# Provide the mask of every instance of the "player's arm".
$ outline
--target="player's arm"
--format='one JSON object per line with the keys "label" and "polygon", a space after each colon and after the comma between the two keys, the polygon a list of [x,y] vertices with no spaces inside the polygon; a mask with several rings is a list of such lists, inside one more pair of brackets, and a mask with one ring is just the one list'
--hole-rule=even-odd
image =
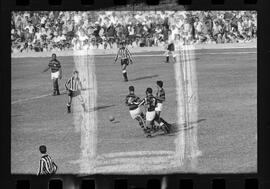
{"label": "player's arm", "polygon": [[126,52],[128,56],[128,58],[132,65],[133,62],[130,51],[126,48]]}
{"label": "player's arm", "polygon": [[120,49],[119,49],[114,60],[114,62],[115,64],[118,59],[119,53],[120,53]]}
{"label": "player's arm", "polygon": [[54,167],[54,172],[55,174],[58,169],[58,167],[54,161],[52,163]]}
{"label": "player's arm", "polygon": [[146,99],[144,99],[137,105],[140,106],[141,106],[145,104],[146,103]]}
{"label": "player's arm", "polygon": [[50,63],[42,72],[42,73],[47,72],[50,68]]}
{"label": "player's arm", "polygon": [[59,79],[62,79],[62,68],[60,62],[58,60],[59,64]]}
{"label": "player's arm", "polygon": [[85,87],[84,89],[81,81],[80,79],[79,81],[79,86],[80,90],[86,90]]}
{"label": "player's arm", "polygon": [[65,86],[66,90],[70,90],[71,89],[67,86],[70,84],[71,81],[71,77],[65,84]]}
{"label": "player's arm", "polygon": [[41,175],[41,172],[43,168],[43,162],[44,161],[40,160],[39,165],[39,167],[37,175]]}

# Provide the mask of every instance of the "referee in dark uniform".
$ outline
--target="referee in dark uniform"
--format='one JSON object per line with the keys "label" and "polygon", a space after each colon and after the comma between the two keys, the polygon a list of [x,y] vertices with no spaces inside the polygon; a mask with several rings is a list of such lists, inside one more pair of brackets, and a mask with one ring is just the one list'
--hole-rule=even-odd
{"label": "referee in dark uniform", "polygon": [[126,69],[130,62],[132,65],[133,61],[132,60],[130,51],[126,48],[125,43],[123,40],[120,44],[121,45],[119,49],[115,58],[114,64],[118,59],[119,57],[121,61],[122,73],[124,78],[124,82],[125,80],[127,83],[128,79],[127,75],[127,71]]}
{"label": "referee in dark uniform", "polygon": [[41,145],[39,148],[39,150],[42,155],[41,160],[40,158],[39,169],[37,175],[51,175],[56,173],[58,167],[57,166],[50,156],[47,154],[47,150],[45,145]]}
{"label": "referee in dark uniform", "polygon": [[52,55],[52,58],[49,63],[47,68],[43,71],[43,73],[49,70],[50,68],[51,70],[51,78],[53,81],[53,91],[54,89],[53,93],[54,97],[56,95],[60,95],[58,80],[62,78],[62,70],[60,62],[56,59],[56,55],[54,52]]}

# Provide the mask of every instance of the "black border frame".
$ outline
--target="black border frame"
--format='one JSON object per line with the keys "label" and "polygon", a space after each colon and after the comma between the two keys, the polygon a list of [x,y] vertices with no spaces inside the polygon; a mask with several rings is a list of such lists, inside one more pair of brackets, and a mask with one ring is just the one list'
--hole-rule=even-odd
{"label": "black border frame", "polygon": [[[218,178],[225,179],[227,188],[239,188],[242,184],[242,188],[244,188],[245,179],[253,178],[258,180],[259,188],[270,188],[270,157],[268,144],[270,144],[270,117],[268,114],[270,97],[268,80],[270,75],[268,72],[269,68],[270,50],[270,31],[269,27],[270,9],[270,1],[266,0],[255,0],[255,4],[245,4],[246,0],[225,0],[223,4],[213,4],[214,0],[192,0],[190,4],[184,6],[185,10],[256,10],[258,14],[257,67],[257,95],[258,135],[258,162],[257,160],[258,173],[248,174],[175,174],[167,175],[169,180],[168,188],[175,188],[174,184],[179,185],[179,179],[193,179],[194,187],[211,188],[211,180]],[[0,76],[1,80],[0,101],[1,115],[0,119],[1,123],[0,129],[1,159],[1,185],[7,188],[16,188],[16,180],[29,180],[33,184],[31,188],[35,188],[40,184],[50,178],[38,177],[34,175],[10,175],[10,159],[11,119],[10,115],[11,109],[11,75],[10,27],[11,11],[16,10],[78,10],[78,11],[108,9],[114,10],[114,0],[95,0],[95,4],[91,5],[81,5],[81,2],[77,0],[62,0],[62,5],[49,5],[49,0],[30,0],[29,4],[25,6],[16,6],[16,0],[1,0],[1,51]],[[150,175],[146,176],[138,175],[132,175],[128,176],[124,175],[93,175],[85,177],[96,181],[96,186],[106,178],[106,183],[113,188],[113,179],[127,179],[135,182],[139,178],[144,182],[148,179],[160,179],[163,175]],[[78,181],[85,178],[79,178],[74,175],[57,175],[56,177],[63,180],[68,179],[72,180],[78,184]],[[182,10],[180,6],[173,9],[175,10]],[[186,0],[178,0],[179,3],[184,2]],[[156,6],[149,7],[154,10]],[[39,186],[40,189],[45,187]]]}

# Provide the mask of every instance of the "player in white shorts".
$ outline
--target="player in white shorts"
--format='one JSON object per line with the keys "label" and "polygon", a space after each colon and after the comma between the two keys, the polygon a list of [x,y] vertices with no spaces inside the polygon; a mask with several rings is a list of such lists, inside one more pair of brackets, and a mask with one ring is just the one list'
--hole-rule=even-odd
{"label": "player in white shorts", "polygon": [[134,90],[135,92],[134,86],[129,86],[129,93],[126,97],[125,102],[126,104],[129,108],[130,115],[132,119],[136,119],[139,123],[140,127],[143,129],[145,129],[145,114],[144,116],[142,109],[141,111],[141,107],[138,106],[140,102],[140,98],[139,97],[135,95]]}

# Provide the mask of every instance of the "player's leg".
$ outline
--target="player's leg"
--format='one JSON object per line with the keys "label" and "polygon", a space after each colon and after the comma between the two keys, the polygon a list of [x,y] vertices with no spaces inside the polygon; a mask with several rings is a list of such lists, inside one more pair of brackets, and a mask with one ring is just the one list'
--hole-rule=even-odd
{"label": "player's leg", "polygon": [[169,63],[169,50],[166,50],[164,54],[166,58],[166,59],[165,63]]}
{"label": "player's leg", "polygon": [[55,96],[57,93],[56,78],[54,78],[52,79],[53,83],[53,95]]}
{"label": "player's leg", "polygon": [[[127,65],[126,61],[128,60],[121,60],[122,64],[121,62],[122,66],[122,73],[125,81],[128,81],[127,72],[126,67],[127,69]],[[123,61],[123,62],[122,63],[122,61]]]}
{"label": "player's leg", "polygon": [[68,113],[71,113],[71,106],[73,93],[70,89],[68,92],[68,97],[67,110]]}
{"label": "player's leg", "polygon": [[176,62],[176,57],[177,55],[175,51],[172,51],[172,54],[174,62]]}
{"label": "player's leg", "polygon": [[148,112],[147,110],[146,115],[146,127],[145,132],[147,137],[151,137],[151,131],[153,127],[155,115],[155,111]]}
{"label": "player's leg", "polygon": [[56,95],[60,95],[59,86],[58,78],[55,79],[56,91]]}
{"label": "player's leg", "polygon": [[133,110],[130,110],[130,114],[132,119],[136,119],[139,123],[140,126],[143,130],[145,127],[145,121],[143,117],[140,115],[144,115],[143,114],[141,110],[140,107],[137,108]]}

